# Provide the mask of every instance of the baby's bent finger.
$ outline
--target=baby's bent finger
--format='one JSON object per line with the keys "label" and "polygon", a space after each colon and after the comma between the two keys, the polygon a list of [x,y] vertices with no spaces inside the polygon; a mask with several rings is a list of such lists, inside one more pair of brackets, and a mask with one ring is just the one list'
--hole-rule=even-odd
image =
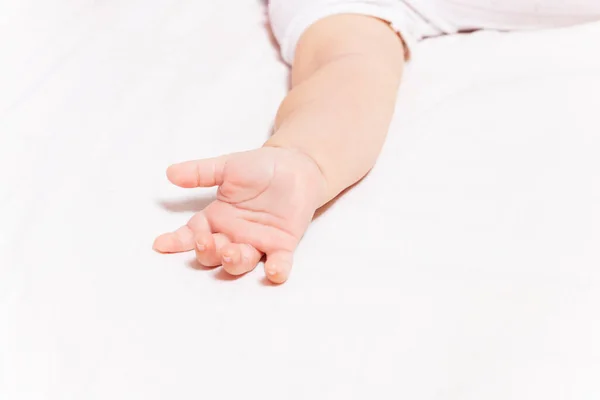
{"label": "baby's bent finger", "polygon": [[222,264],[225,271],[232,275],[236,276],[244,274],[253,270],[256,266],[262,257],[262,253],[251,246],[246,244],[231,243],[225,246],[224,246],[221,252],[222,256]]}
{"label": "baby's bent finger", "polygon": [[292,268],[293,260],[293,253],[286,251],[278,251],[268,254],[265,266],[265,273],[268,280],[276,284],[284,283],[289,277]]}
{"label": "baby's bent finger", "polygon": [[206,232],[202,232],[196,236],[195,241],[196,258],[201,265],[208,267],[215,267],[221,265],[221,249],[226,245],[230,243],[230,240],[224,235],[219,233],[213,234]]}

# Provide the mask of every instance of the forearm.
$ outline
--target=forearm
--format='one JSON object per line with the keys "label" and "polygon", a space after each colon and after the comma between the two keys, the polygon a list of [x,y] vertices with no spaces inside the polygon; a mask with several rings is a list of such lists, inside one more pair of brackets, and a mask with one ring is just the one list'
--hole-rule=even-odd
{"label": "forearm", "polygon": [[373,166],[384,142],[393,112],[404,60],[402,43],[398,36],[383,22],[366,17],[352,16],[338,16],[321,21],[307,31],[298,47],[296,58],[292,73],[292,89],[280,107],[275,125],[275,134],[267,141],[266,146],[295,148],[307,154],[319,165],[327,184],[327,189],[322,202],[326,203],[346,188],[360,180]]}

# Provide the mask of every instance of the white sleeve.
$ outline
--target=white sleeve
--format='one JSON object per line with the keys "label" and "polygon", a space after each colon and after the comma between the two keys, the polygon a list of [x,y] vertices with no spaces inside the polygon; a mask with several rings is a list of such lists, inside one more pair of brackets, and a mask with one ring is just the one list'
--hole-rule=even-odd
{"label": "white sleeve", "polygon": [[414,19],[411,14],[411,10],[400,0],[269,0],[269,18],[274,35],[280,45],[282,58],[289,64],[293,62],[296,46],[301,36],[307,28],[320,19],[333,15],[342,14],[358,14],[376,17],[389,22],[394,29],[400,33],[408,49],[420,38],[415,35]]}

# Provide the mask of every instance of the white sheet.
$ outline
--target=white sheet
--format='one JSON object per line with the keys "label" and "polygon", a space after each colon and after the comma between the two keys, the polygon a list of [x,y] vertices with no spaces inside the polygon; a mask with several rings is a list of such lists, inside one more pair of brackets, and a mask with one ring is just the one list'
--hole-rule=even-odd
{"label": "white sheet", "polygon": [[418,47],[407,73],[388,144],[375,171],[315,222],[300,247],[291,281],[277,288],[264,285],[262,269],[234,281],[219,271],[193,270],[192,255],[160,256],[149,249],[155,234],[179,226],[210,197],[210,191],[186,191],[168,186],[163,169],[172,162],[258,146],[267,136],[276,107],[285,92],[287,74],[265,32],[262,1],[92,0],[0,1],[0,399],[257,399],[371,398],[376,399],[598,399],[600,395],[600,156],[600,24],[557,31],[515,34],[483,33],[426,42]]}

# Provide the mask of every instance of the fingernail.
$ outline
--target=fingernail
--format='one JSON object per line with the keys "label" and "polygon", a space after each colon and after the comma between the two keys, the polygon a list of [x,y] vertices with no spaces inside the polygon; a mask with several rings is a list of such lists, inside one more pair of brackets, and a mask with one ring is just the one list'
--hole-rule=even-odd
{"label": "fingernail", "polygon": [[232,260],[232,258],[228,256],[223,256],[223,261],[227,263],[230,263]]}
{"label": "fingernail", "polygon": [[204,244],[198,243],[197,242],[196,246],[199,252],[200,250],[201,252],[206,250],[206,246]]}
{"label": "fingernail", "polygon": [[277,274],[277,271],[274,269],[269,269],[267,273],[271,276],[273,276]]}

